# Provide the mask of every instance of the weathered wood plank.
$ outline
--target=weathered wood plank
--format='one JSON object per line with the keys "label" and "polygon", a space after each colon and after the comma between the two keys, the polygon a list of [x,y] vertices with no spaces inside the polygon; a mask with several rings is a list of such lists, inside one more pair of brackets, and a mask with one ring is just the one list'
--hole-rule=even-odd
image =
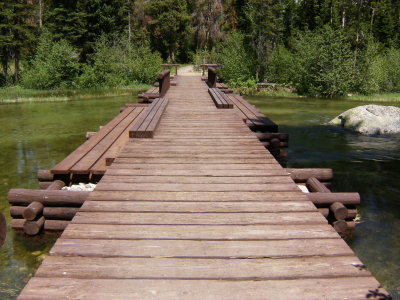
{"label": "weathered wood plank", "polygon": [[258,280],[314,278],[349,277],[371,276],[367,270],[358,268],[352,265],[362,263],[353,256],[325,257],[310,257],[275,259],[190,259],[168,258],[117,258],[69,257],[48,256],[36,273],[37,277],[55,277],[93,279],[143,279],[147,278],[152,279],[198,279],[221,280]]}
{"label": "weathered wood plank", "polygon": [[199,225],[203,224],[218,225],[224,225],[228,224],[237,225],[252,225],[263,224],[267,225],[302,224],[318,224],[327,223],[327,220],[318,212],[297,212],[275,213],[236,213],[232,214],[222,213],[126,213],[104,212],[78,212],[71,222],[75,224],[115,224],[128,225],[133,224],[144,225],[148,224],[161,225],[181,225],[188,224]]}
{"label": "weathered wood plank", "polygon": [[261,300],[266,298],[282,300],[303,298],[312,300],[363,299],[371,292],[368,291],[377,289],[379,284],[373,277],[314,278],[310,279],[254,281],[226,281],[220,280],[216,281],[204,280],[168,280],[164,279],[152,280],[143,280],[133,279],[129,280],[107,279],[46,278],[34,277],[30,280],[27,286],[18,299],[23,300],[34,300],[75,299],[79,300],[94,299],[99,300],[122,299],[134,299],[147,300],[161,298],[171,300],[202,300],[207,299],[211,300],[228,299],[234,300],[253,299]]}
{"label": "weathered wood plank", "polygon": [[227,201],[269,201],[273,202],[278,201],[289,201],[293,200],[300,201],[309,201],[307,196],[300,192],[234,192],[236,191],[228,192],[170,192],[148,191],[97,191],[95,190],[90,193],[89,199],[101,201],[104,200],[110,201],[114,200],[123,201],[198,201],[211,202],[220,201],[218,202]]}
{"label": "weathered wood plank", "polygon": [[109,239],[73,239],[59,238],[49,254],[60,256],[101,257],[140,257],[155,258],[160,257],[183,258],[237,258],[241,259],[252,258],[289,258],[293,257],[328,256],[338,256],[353,255],[352,251],[342,239],[306,239],[284,240],[256,241],[212,241],[168,240],[114,240],[111,244]]}
{"label": "weathered wood plank", "polygon": [[204,202],[184,202],[180,201],[172,202],[163,202],[161,206],[159,202],[151,201],[86,201],[79,211],[96,212],[178,212],[206,212],[210,213],[221,212],[254,212],[252,213],[275,212],[304,211],[312,212],[317,210],[315,206],[310,202],[302,201],[258,202],[209,202],[205,204]]}
{"label": "weathered wood plank", "polygon": [[324,224],[292,225],[115,225],[93,224],[69,224],[68,228],[64,231],[62,238],[91,239],[109,239],[116,240],[120,239],[131,240],[151,239],[186,240],[272,240],[305,239],[323,239],[332,238],[336,239],[340,237],[333,228]]}

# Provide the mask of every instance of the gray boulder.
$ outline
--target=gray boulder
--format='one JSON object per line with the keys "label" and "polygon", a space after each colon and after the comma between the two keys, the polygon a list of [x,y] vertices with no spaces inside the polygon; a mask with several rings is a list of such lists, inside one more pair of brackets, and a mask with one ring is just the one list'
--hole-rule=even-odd
{"label": "gray boulder", "polygon": [[368,105],[363,106],[359,106],[348,110],[331,120],[328,124],[343,127],[364,134],[376,135],[381,134],[393,134],[400,133],[400,108],[392,106]]}

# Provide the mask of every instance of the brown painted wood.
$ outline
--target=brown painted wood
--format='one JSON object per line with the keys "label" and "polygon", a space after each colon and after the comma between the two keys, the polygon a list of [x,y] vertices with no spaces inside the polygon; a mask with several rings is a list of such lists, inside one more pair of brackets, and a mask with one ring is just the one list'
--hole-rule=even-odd
{"label": "brown painted wood", "polygon": [[312,178],[307,179],[306,184],[307,189],[311,192],[330,193],[331,191],[315,177],[310,177]]}
{"label": "brown painted wood", "polygon": [[32,202],[24,209],[23,214],[22,213],[24,219],[31,221],[41,216],[42,212],[44,207],[42,203],[35,201],[36,202]]}
{"label": "brown painted wood", "polygon": [[61,190],[65,185],[66,184],[62,181],[60,180],[56,180],[52,182],[46,189],[49,190]]}
{"label": "brown painted wood", "polygon": [[44,230],[47,231],[61,231],[65,230],[68,225],[70,222],[71,221],[59,220],[45,220],[44,226]]}
{"label": "brown painted wood", "polygon": [[18,189],[11,189],[8,194],[8,199],[9,203],[13,204],[22,205],[27,205],[31,203],[36,201],[41,203],[46,206],[58,206],[62,205],[69,206],[80,206],[86,199],[89,196],[90,192],[78,191],[54,190],[40,190]]}
{"label": "brown painted wood", "polygon": [[3,214],[1,212],[0,215],[0,248],[2,247],[6,239],[7,233],[7,226],[5,218]]}
{"label": "brown painted wood", "polygon": [[80,208],[72,207],[45,207],[43,211],[43,215],[46,219],[47,220],[72,220],[72,219],[75,215],[79,209]]}
{"label": "brown painted wood", "polygon": [[190,259],[168,258],[108,258],[86,257],[68,257],[48,256],[36,273],[38,277],[90,278],[137,279],[198,279],[221,280],[268,280],[308,278],[345,277],[371,276],[368,270],[355,268],[352,264],[361,262],[353,256],[325,257],[309,257],[278,259]]}
{"label": "brown painted wood", "polygon": [[335,203],[331,204],[329,208],[331,212],[332,212],[336,219],[337,220],[343,220],[347,218],[348,216],[348,211],[347,209],[342,203],[338,202],[333,202]]}
{"label": "brown painted wood", "polygon": [[[40,298],[61,299],[65,298],[88,299],[150,299],[266,299],[324,299],[361,298],[379,285],[366,270],[360,270],[353,265],[360,263],[351,250],[306,195],[301,192],[285,170],[278,164],[237,114],[238,109],[218,111],[209,95],[206,84],[197,77],[178,77],[179,85],[170,87],[166,97],[169,101],[153,139],[131,139],[106,171],[98,186],[88,197],[72,221],[46,220],[45,229],[66,229],[21,295],[22,299]],[[270,124],[263,122],[266,116],[239,97],[238,105],[251,111],[254,116],[253,128],[263,128]],[[331,202],[319,198],[321,193],[313,193],[325,211]],[[150,107],[160,107],[161,103],[155,100]],[[275,138],[281,142],[277,133],[268,140]]]}
{"label": "brown painted wood", "polygon": [[237,225],[254,225],[261,224],[270,225],[275,224],[279,225],[290,224],[320,224],[328,221],[318,212],[297,212],[275,213],[236,213],[232,214],[218,213],[126,213],[104,212],[78,212],[72,221],[75,224],[100,224],[143,225],[147,224],[162,225],[184,225],[188,224],[199,225],[207,224],[214,225],[224,225],[228,224]]}
{"label": "brown painted wood", "polygon": [[312,193],[306,194],[309,200],[313,202],[316,206],[324,207],[328,207],[332,204],[336,202],[340,202],[346,205],[352,205],[352,206],[361,204],[360,203],[360,195],[357,193],[321,193],[315,192],[317,193]]}
{"label": "brown painted wood", "polygon": [[85,142],[63,160],[50,170],[52,174],[67,174],[72,167],[78,162],[93,148],[101,141],[123,120],[131,113],[134,108],[130,107],[125,110],[112,120],[106,125],[101,128],[98,133],[90,139]]}
{"label": "brown painted wood", "polygon": [[332,169],[318,169],[312,168],[314,169],[308,168],[300,169],[292,168],[288,168],[284,170],[286,170],[294,181],[297,182],[306,182],[309,178],[314,177],[320,181],[331,181],[333,178],[333,173]]}
{"label": "brown painted wood", "polygon": [[51,172],[50,170],[39,170],[38,169],[37,174],[38,181],[52,181],[54,180],[54,176]]}
{"label": "brown painted wood", "polygon": [[39,218],[39,219],[31,221],[27,220],[24,222],[23,227],[24,232],[28,235],[35,235],[39,233],[43,227],[45,220],[45,219],[43,216]]}
{"label": "brown painted wood", "polygon": [[51,251],[51,255],[64,256],[97,257],[159,257],[192,258],[219,258],[223,259],[272,258],[300,257],[321,256],[343,256],[352,254],[352,250],[344,243],[339,239],[307,239],[285,240],[255,241],[213,241],[169,240],[119,240],[112,243],[106,239],[72,239],[60,238]]}

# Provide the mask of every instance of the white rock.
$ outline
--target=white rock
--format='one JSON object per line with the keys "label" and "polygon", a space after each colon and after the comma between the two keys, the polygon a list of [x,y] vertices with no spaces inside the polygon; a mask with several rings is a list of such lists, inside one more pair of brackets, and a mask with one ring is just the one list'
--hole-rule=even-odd
{"label": "white rock", "polygon": [[328,124],[330,125],[334,125],[350,129],[363,134],[369,134],[373,135],[384,134],[393,134],[400,133],[400,108],[393,106],[365,105],[366,106],[361,106],[350,109],[331,120]]}

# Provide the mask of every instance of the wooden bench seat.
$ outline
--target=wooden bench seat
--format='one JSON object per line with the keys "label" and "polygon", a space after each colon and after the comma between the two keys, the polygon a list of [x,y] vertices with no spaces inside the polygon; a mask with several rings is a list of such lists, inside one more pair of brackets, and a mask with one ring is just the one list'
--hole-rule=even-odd
{"label": "wooden bench seat", "polygon": [[227,93],[233,93],[233,90],[227,86],[227,85],[223,83],[217,82],[216,84],[216,88],[220,89],[222,92]]}
{"label": "wooden bench seat", "polygon": [[155,131],[168,104],[168,100],[165,98],[159,98],[152,102],[152,104],[148,106],[137,122],[132,126],[129,132],[129,136],[132,138],[153,138]]}
{"label": "wooden bench seat", "polygon": [[88,181],[92,174],[104,174],[107,165],[106,163],[107,159],[112,159],[117,156],[129,138],[128,131],[138,119],[145,109],[142,105],[138,105],[130,104],[125,110],[104,126],[88,140],[81,145],[63,160],[50,170],[55,179],[61,179],[66,182],[78,180]]}
{"label": "wooden bench seat", "polygon": [[153,86],[145,92],[138,95],[138,97],[142,103],[147,103],[152,102],[150,101],[156,98],[159,98],[160,94],[159,93],[159,87],[157,86]]}
{"label": "wooden bench seat", "polygon": [[231,100],[223,93],[217,88],[209,88],[208,90],[210,95],[212,98],[217,108],[231,109],[233,108],[233,104]]}
{"label": "wooden bench seat", "polygon": [[261,112],[253,105],[252,105],[244,99],[238,94],[230,94],[226,95],[235,105],[239,113],[243,118],[246,123],[253,131],[268,132],[278,132],[278,125],[271,120]]}

